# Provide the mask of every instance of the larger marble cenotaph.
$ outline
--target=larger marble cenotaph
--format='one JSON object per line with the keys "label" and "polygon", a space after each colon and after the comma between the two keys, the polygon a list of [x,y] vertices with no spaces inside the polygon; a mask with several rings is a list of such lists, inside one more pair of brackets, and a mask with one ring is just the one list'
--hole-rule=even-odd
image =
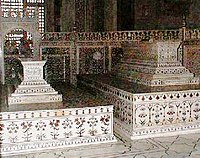
{"label": "larger marble cenotaph", "polygon": [[[47,102],[49,107],[57,107],[62,105],[62,95],[60,94],[51,87],[43,78],[43,66],[45,65],[46,61],[22,61],[24,77],[22,82],[21,83],[12,94],[8,97],[8,101],[9,109],[12,110],[33,110],[27,105],[31,104],[32,105],[36,105],[31,107],[35,109],[41,109]],[[53,103],[54,106],[53,106],[49,103]],[[48,107],[44,107],[47,108],[48,110]],[[17,107],[15,106],[18,105]]]}

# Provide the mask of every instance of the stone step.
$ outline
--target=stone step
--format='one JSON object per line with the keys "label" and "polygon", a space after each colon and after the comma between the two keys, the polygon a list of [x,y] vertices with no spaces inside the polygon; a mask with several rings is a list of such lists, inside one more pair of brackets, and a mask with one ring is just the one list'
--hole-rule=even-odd
{"label": "stone step", "polygon": [[26,87],[20,88],[18,87],[12,95],[12,96],[21,95],[31,95],[46,94],[57,94],[59,93],[55,91],[51,86],[47,86],[43,87],[44,86],[40,87],[38,86],[36,87]]}
{"label": "stone step", "polygon": [[23,104],[38,103],[42,103],[55,102],[62,102],[62,95],[56,94],[43,94],[33,95],[29,95],[25,94],[27,95],[19,96],[21,95],[8,97],[8,105],[14,105],[12,104],[16,105]]}
{"label": "stone step", "polygon": [[41,86],[48,86],[46,85],[50,86],[50,84],[46,84],[48,83],[44,80],[39,80],[37,81],[22,81],[20,85],[18,86],[21,87],[28,87],[26,86],[32,87],[33,85],[33,87],[38,85]]}
{"label": "stone step", "polygon": [[20,93],[22,94],[18,93],[15,93],[11,94],[11,97],[22,96],[34,96],[45,95],[58,94],[58,92],[54,91],[54,92],[40,93],[25,93],[27,94]]}

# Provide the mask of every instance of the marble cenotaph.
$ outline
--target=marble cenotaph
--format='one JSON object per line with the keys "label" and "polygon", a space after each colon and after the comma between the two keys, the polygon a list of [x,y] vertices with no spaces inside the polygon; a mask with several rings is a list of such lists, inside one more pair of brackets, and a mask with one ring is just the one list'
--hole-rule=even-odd
{"label": "marble cenotaph", "polygon": [[[8,97],[8,101],[9,109],[11,108],[11,109],[15,108],[18,110],[20,109],[15,107],[17,106],[15,105],[35,104],[39,104],[44,105],[44,103],[48,103],[50,107],[50,103],[61,103],[62,101],[62,95],[60,94],[51,87],[43,78],[43,66],[45,65],[46,61],[22,61],[24,77],[22,82],[21,83],[12,94]],[[23,105],[23,111],[24,109],[25,105],[24,107]]]}

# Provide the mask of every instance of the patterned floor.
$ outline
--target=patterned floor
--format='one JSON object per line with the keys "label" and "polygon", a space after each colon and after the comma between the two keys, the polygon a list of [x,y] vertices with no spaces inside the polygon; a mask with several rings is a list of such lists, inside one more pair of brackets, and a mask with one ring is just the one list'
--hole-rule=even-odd
{"label": "patterned floor", "polygon": [[2,158],[200,158],[200,133],[195,133],[197,134],[179,135],[180,136],[165,137],[146,139],[130,141],[126,141],[118,137],[118,142],[114,143],[110,143],[98,145],[94,145],[78,147],[49,150],[39,152],[20,155],[6,156],[8,157],[2,156]]}

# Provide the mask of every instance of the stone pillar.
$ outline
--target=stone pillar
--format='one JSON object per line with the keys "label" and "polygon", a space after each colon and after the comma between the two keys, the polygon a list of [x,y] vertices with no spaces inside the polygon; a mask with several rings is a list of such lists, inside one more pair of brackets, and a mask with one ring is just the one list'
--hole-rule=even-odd
{"label": "stone pillar", "polygon": [[199,0],[192,0],[192,3],[190,9],[189,8],[190,14],[189,13],[188,17],[187,21],[189,26],[193,28],[199,28],[200,14],[200,5]]}
{"label": "stone pillar", "polygon": [[[0,26],[0,83],[3,83],[3,85],[5,81],[4,80],[4,63],[3,48],[3,38],[1,33],[2,29],[1,31],[1,24]],[[0,9],[0,25],[1,23],[2,11],[0,7]],[[0,6],[1,6],[1,0],[0,2]]]}
{"label": "stone pillar", "polygon": [[[4,66],[4,61],[3,46],[3,34],[1,33],[2,31],[1,24],[0,26],[0,82],[4,84],[5,83],[5,79]],[[0,10],[0,25],[1,23],[1,18],[3,13],[2,12],[1,7]],[[1,6],[1,1],[0,4]]]}
{"label": "stone pillar", "polygon": [[62,0],[61,15],[61,32],[71,32],[74,26],[75,20],[75,0]]}
{"label": "stone pillar", "polygon": [[[38,17],[35,22],[35,26],[33,31],[31,32],[33,37],[33,44],[34,48],[33,57],[35,60],[42,60],[41,51],[40,53],[40,48],[41,34],[39,32],[38,26],[37,22],[39,21]],[[38,7],[36,10],[38,11]],[[38,13],[39,15],[39,12]]]}
{"label": "stone pillar", "polygon": [[182,41],[185,41],[186,37],[186,15],[183,14],[182,25]]}
{"label": "stone pillar", "polygon": [[76,0],[75,9],[75,21],[76,31],[80,32],[84,32],[86,29],[86,25],[87,25],[86,21],[87,17],[87,0]]}
{"label": "stone pillar", "polygon": [[[95,30],[95,14],[98,8],[99,7],[95,8],[95,0],[70,0],[66,1],[62,1],[61,16],[61,31],[64,32],[71,32],[75,24],[76,28],[76,31],[79,32],[91,32]],[[67,15],[67,19],[66,17]],[[113,13],[114,15],[114,12]]]}
{"label": "stone pillar", "polygon": [[105,16],[104,21],[104,27],[105,31],[117,31],[117,0],[106,0],[108,1],[103,1],[105,2],[104,7],[105,5],[104,16]]}
{"label": "stone pillar", "polygon": [[5,83],[5,79],[4,66],[4,61],[3,46],[3,40],[1,32],[0,34],[0,82],[4,84]]}
{"label": "stone pillar", "polygon": [[45,25],[45,28],[46,32],[54,32],[54,0],[47,0],[49,1],[45,1],[46,5],[46,10],[45,14],[46,18],[45,23],[48,25]]}
{"label": "stone pillar", "polygon": [[76,33],[75,31],[73,35],[72,33],[71,39],[71,43],[70,54],[70,83],[75,86],[76,86],[77,82],[77,63],[78,65],[77,60],[77,55],[76,40]]}
{"label": "stone pillar", "polygon": [[109,63],[108,67],[108,71],[111,71],[112,67],[112,48],[113,47],[109,46],[108,53]]}
{"label": "stone pillar", "polygon": [[87,1],[86,6],[86,21],[85,25],[86,23],[85,30],[85,31],[90,32],[94,31],[94,8],[95,0],[85,0]]}

